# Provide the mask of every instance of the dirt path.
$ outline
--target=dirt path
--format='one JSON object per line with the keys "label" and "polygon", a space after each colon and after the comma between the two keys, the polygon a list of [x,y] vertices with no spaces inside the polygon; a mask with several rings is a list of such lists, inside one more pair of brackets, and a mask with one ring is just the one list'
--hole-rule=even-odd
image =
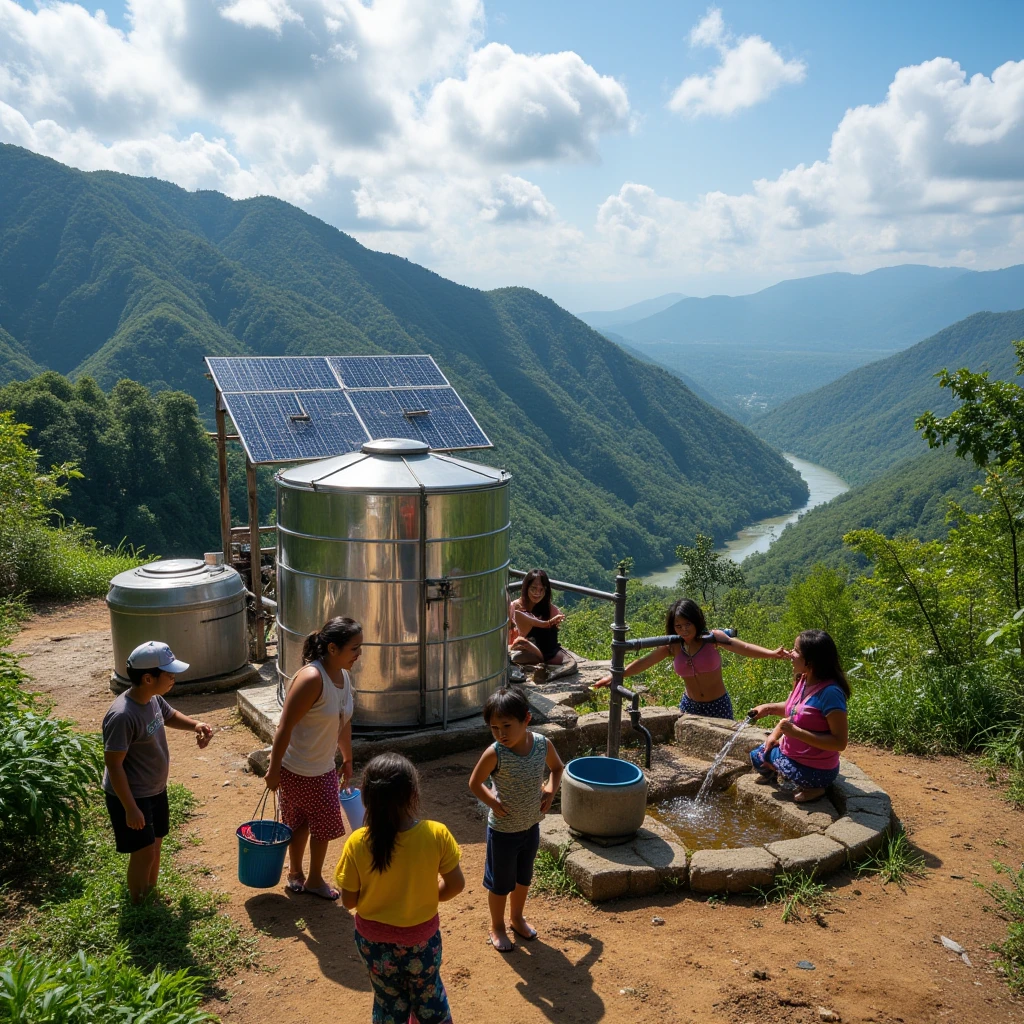
{"label": "dirt path", "polygon": [[[955,759],[902,757],[858,746],[849,755],[891,793],[896,810],[929,860],[928,878],[904,892],[873,879],[837,874],[824,928],[812,921],[782,925],[779,909],[734,897],[721,904],[686,894],[591,905],[579,900],[532,899],[528,912],[541,937],[504,958],[485,945],[486,903],[481,887],[484,824],[465,785],[475,754],[422,764],[425,815],[445,821],[463,846],[468,891],[442,910],[446,980],[457,1022],[476,1024],[498,1018],[511,1024],[542,1022],[726,1022],[730,1024],[812,1024],[823,1006],[846,1022],[1024,1022],[1024,1001],[1013,998],[992,968],[989,944],[1002,938],[1006,929],[975,882],[995,879],[993,860],[1018,865],[1024,858],[1024,815],[1012,810],[969,763]],[[168,701],[186,713],[203,717],[221,731],[200,755],[186,734],[171,732],[172,777],[193,789],[202,807],[195,827],[203,843],[185,853],[213,869],[207,883],[230,894],[229,913],[245,928],[262,931],[263,968],[226,980],[232,998],[209,1006],[226,1020],[258,1024],[326,1024],[341,1019],[368,1021],[371,998],[365,973],[353,950],[351,917],[339,906],[308,897],[249,890],[236,883],[234,828],[249,815],[263,784],[246,770],[246,756],[258,743],[235,716],[233,693],[175,699],[173,690]],[[96,730],[109,703],[110,640],[105,608],[98,600],[36,615],[13,644],[39,688],[54,697],[59,713]],[[966,948],[974,965],[969,967],[938,944],[938,935],[950,936]],[[800,959],[815,963],[813,973],[795,967]],[[340,852],[340,839],[328,854],[332,863]]]}

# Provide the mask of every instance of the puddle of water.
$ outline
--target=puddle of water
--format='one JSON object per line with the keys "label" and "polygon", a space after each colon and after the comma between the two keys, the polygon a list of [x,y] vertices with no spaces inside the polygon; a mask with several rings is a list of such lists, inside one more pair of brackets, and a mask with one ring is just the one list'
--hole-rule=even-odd
{"label": "puddle of water", "polygon": [[760,846],[766,843],[801,837],[803,833],[775,816],[767,809],[755,803],[738,800],[735,788],[713,792],[700,804],[694,797],[676,797],[648,807],[648,814],[670,828],[678,837],[687,850],[735,848],[745,846]]}

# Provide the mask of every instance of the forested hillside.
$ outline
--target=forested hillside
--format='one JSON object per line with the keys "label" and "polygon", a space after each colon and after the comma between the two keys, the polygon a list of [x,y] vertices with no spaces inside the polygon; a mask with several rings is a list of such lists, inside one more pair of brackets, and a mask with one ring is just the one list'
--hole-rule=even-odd
{"label": "forested hillside", "polygon": [[787,527],[767,552],[749,556],[741,565],[747,583],[755,589],[766,584],[788,585],[795,579],[805,576],[816,563],[861,571],[867,567],[867,560],[844,546],[842,536],[856,529],[874,529],[890,538],[905,533],[924,541],[945,537],[951,525],[945,519],[950,499],[974,508],[973,487],[982,482],[983,474],[972,464],[956,457],[950,450],[925,450],[922,454],[899,463],[874,480],[853,488],[826,504],[810,510],[795,523]]}
{"label": "forested hillside", "polygon": [[953,408],[950,396],[939,388],[934,375],[942,369],[968,366],[976,370],[989,370],[994,378],[1006,378],[1014,374],[1015,356],[1011,342],[1024,336],[1024,310],[1006,313],[980,313],[959,322],[907,350],[854,371],[816,391],[791,400],[754,423],[752,430],[779,448],[828,467],[852,484],[867,482],[904,459],[926,451],[926,444],[913,428],[915,418],[927,409],[941,415]]}
{"label": "forested hillside", "polygon": [[639,570],[668,562],[677,543],[691,540],[698,530],[722,537],[755,518],[792,508],[807,493],[804,483],[776,452],[719,411],[704,403],[669,373],[635,359],[547,299],[530,290],[510,288],[487,293],[459,286],[401,258],[367,250],[350,237],[280,201],[266,197],[236,202],[214,192],[189,193],[167,183],[104,172],[84,174],[10,145],[0,148],[0,328],[0,366],[7,378],[27,376],[37,366],[96,380],[105,391],[125,376],[156,390],[181,387],[210,412],[213,390],[204,376],[203,355],[422,352],[434,355],[496,446],[482,457],[513,472],[514,557],[518,564],[540,563],[577,578],[604,579],[616,558],[632,554]]}

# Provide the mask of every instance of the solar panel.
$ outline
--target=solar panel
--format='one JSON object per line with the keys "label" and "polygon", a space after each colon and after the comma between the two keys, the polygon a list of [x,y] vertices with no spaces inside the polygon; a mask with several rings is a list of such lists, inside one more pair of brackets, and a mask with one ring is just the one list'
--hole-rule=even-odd
{"label": "solar panel", "polygon": [[225,406],[241,437],[251,462],[255,464],[300,461],[324,458],[356,450],[369,438],[343,391],[336,389],[331,391],[252,393],[230,393],[224,395]]}
{"label": "solar panel", "polygon": [[347,394],[372,438],[406,437],[423,441],[435,450],[450,450],[491,446],[490,442],[451,386],[442,388],[426,388],[354,390]]}
{"label": "solar panel", "polygon": [[338,374],[346,388],[428,387],[438,386],[443,387],[450,385],[430,356],[416,355],[412,356],[354,356],[330,357],[329,362]]}
{"label": "solar panel", "polygon": [[491,443],[431,357],[426,355],[375,356],[206,357],[207,365],[253,464],[264,464],[319,459],[356,450],[367,440],[394,437],[418,439],[437,450],[489,447]]}
{"label": "solar panel", "polygon": [[207,362],[218,388],[223,393],[337,389],[339,384],[324,356],[286,356],[282,357],[208,357]]}

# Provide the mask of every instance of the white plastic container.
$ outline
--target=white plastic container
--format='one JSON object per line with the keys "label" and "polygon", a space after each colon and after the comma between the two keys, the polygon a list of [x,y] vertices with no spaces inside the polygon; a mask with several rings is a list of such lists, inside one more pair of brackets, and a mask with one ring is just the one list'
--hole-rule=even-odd
{"label": "white plastic container", "polygon": [[349,825],[350,834],[363,825],[364,809],[359,788],[341,788],[340,792],[341,808]]}

